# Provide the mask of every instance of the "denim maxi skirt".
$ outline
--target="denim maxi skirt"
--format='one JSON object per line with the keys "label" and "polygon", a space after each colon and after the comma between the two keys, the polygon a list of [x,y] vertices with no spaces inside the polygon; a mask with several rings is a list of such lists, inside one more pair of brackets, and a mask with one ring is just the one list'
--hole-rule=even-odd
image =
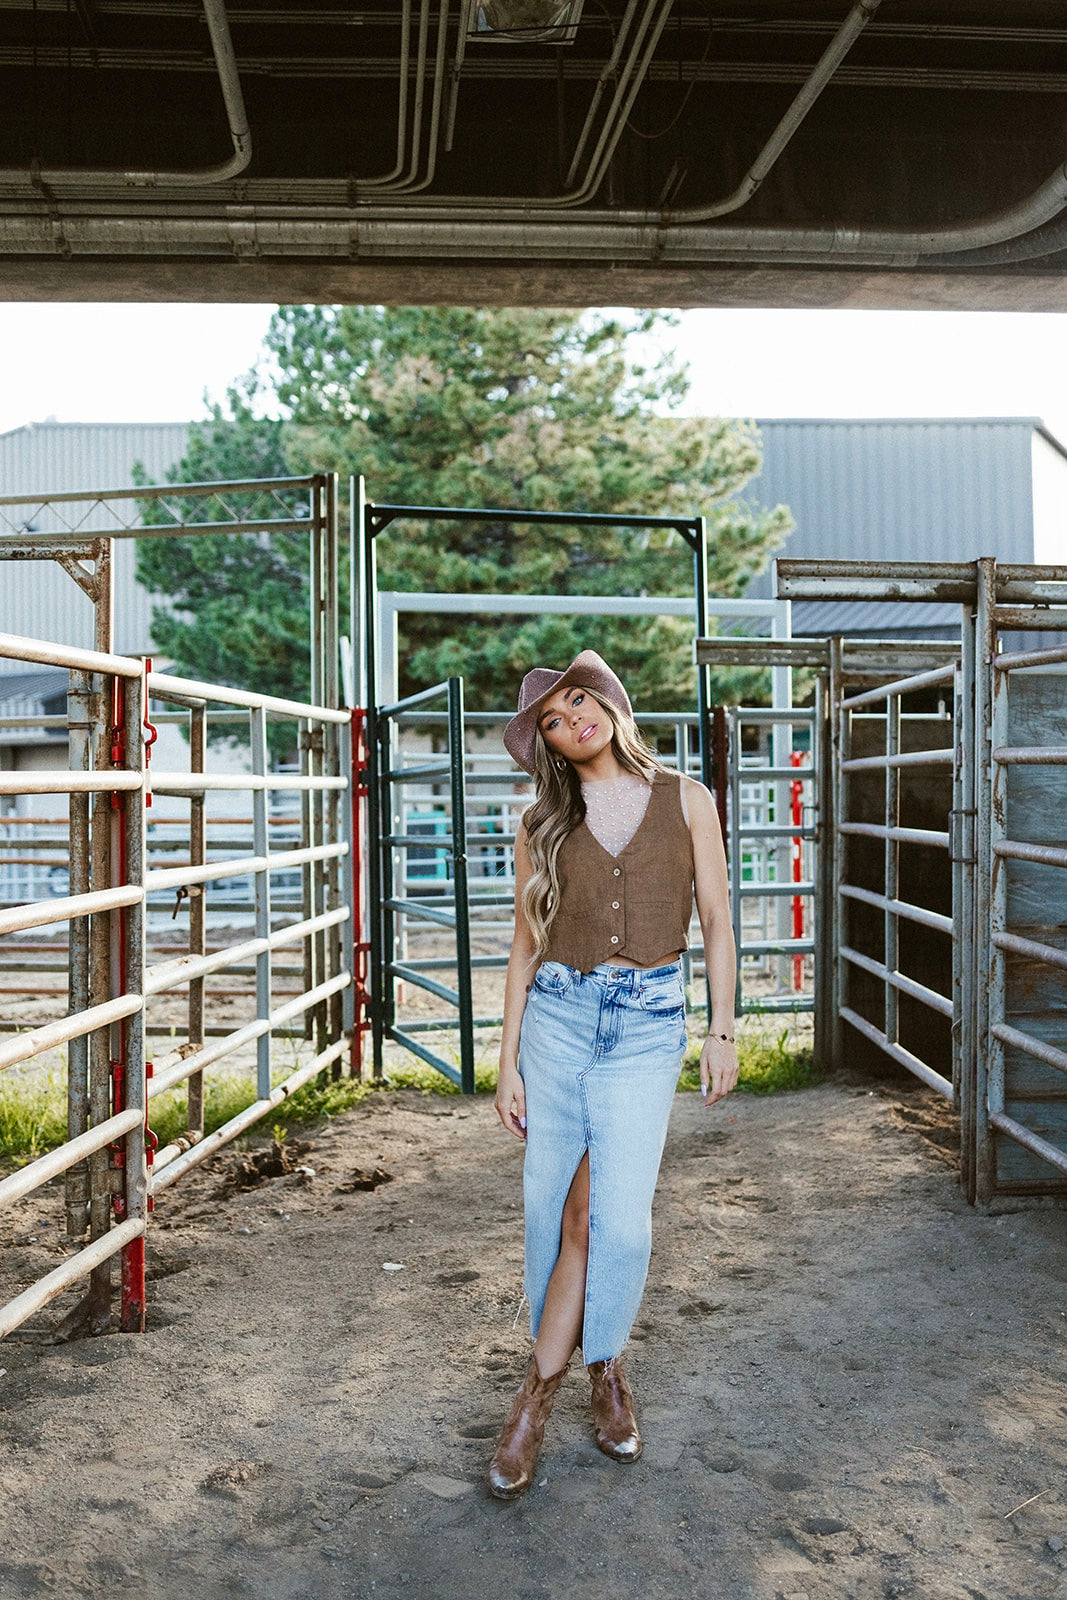
{"label": "denim maxi skirt", "polygon": [[651,1250],[651,1208],[670,1112],[686,1041],[684,992],[679,962],[649,970],[619,968],[605,962],[587,974],[550,960],[539,966],[527,1000],[520,1036],[519,1070],[525,1084],[527,1131],[524,1171],[525,1235],[524,1289],[530,1304],[532,1334],[536,1339],[549,1280],[560,1253],[562,1209],[581,1158],[588,1149],[590,1181],[589,1248],[582,1343],[585,1364],[619,1355],[628,1338],[642,1298]]}

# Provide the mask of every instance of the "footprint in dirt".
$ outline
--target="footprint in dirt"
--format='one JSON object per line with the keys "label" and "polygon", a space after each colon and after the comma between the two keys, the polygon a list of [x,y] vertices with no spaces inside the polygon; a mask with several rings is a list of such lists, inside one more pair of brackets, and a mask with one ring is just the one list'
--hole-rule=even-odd
{"label": "footprint in dirt", "polygon": [[469,1423],[456,1430],[458,1436],[467,1440],[480,1441],[496,1438],[500,1428],[499,1420],[495,1422]]}

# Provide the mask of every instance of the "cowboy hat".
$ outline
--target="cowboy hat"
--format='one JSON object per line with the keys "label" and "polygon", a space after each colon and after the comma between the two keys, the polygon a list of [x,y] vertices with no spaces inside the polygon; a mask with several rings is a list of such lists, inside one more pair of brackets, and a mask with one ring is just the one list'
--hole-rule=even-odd
{"label": "cowboy hat", "polygon": [[580,652],[563,672],[544,667],[536,667],[526,674],[520,687],[517,714],[507,723],[502,742],[515,761],[530,774],[534,773],[534,756],[538,715],[544,701],[557,689],[573,685],[592,690],[629,718],[633,715],[630,700],[621,681],[596,651],[587,649]]}

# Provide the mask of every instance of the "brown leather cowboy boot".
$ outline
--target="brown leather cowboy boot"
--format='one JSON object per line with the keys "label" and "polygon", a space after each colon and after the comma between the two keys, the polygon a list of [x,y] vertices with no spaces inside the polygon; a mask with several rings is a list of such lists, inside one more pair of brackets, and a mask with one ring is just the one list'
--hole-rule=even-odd
{"label": "brown leather cowboy boot", "polygon": [[531,1355],[524,1380],[503,1427],[487,1476],[490,1493],[500,1499],[515,1499],[530,1487],[542,1446],[545,1424],[551,1411],[558,1388],[569,1367],[569,1363],[554,1376],[543,1379],[538,1372],[535,1357]]}
{"label": "brown leather cowboy boot", "polygon": [[633,1396],[619,1357],[591,1363],[587,1368],[592,1384],[592,1409],[597,1447],[603,1452],[619,1462],[635,1462],[641,1454],[643,1446],[635,1414]]}

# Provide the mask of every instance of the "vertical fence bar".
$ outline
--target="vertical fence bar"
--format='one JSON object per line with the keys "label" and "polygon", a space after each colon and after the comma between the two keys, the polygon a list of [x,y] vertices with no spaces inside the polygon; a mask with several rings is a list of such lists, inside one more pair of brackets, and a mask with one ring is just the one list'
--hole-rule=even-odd
{"label": "vertical fence bar", "polygon": [[[884,844],[884,892],[887,899],[897,899],[899,886],[899,842],[889,836],[888,830],[898,825],[900,812],[900,769],[892,764],[892,758],[900,753],[901,715],[901,701],[898,693],[887,697],[885,712],[885,746],[887,761],[884,778],[884,819],[887,832]],[[899,1043],[899,1019],[898,992],[890,977],[899,970],[899,923],[896,914],[887,906],[884,915],[883,931],[885,976],[883,980],[884,1008],[884,1031],[888,1042]]]}
{"label": "vertical fence bar", "polygon": [[[707,524],[705,518],[699,517],[693,522],[694,582],[696,638],[705,638],[708,631],[708,581]],[[709,717],[710,697],[710,667],[699,663],[696,670],[697,684],[700,773],[700,781],[710,789],[712,781]]]}
{"label": "vertical fence bar", "polygon": [[728,838],[729,747],[726,708],[718,704],[713,707],[712,722],[713,769],[713,789],[720,827],[724,841]]}
{"label": "vertical fence bar", "polygon": [[[324,576],[324,705],[336,709],[342,702],[340,687],[340,582],[338,481],[336,473],[329,473],[325,482]],[[322,729],[324,771],[331,776],[337,776],[342,768],[338,725],[330,723]],[[341,835],[341,800],[337,790],[329,790],[322,799],[325,840],[336,841]],[[332,859],[323,865],[324,885],[323,901],[326,908],[335,909],[341,904],[341,861]],[[324,976],[333,977],[341,971],[342,932],[335,926],[324,932]],[[330,998],[325,1008],[327,1041],[331,1043],[340,1038],[344,1024],[344,1000],[339,992]],[[332,1065],[333,1078],[341,1076],[342,1064],[339,1057]]]}
{"label": "vertical fence bar", "polygon": [[847,836],[842,833],[839,824],[848,817],[847,773],[842,769],[850,754],[850,714],[840,708],[845,694],[842,637],[836,634],[830,640],[830,670],[829,691],[831,756],[834,820],[829,846],[832,852],[831,873],[832,898],[827,909],[831,924],[829,932],[832,980],[832,1038],[831,1059],[835,1071],[845,1066],[845,1040],[842,1013],[847,997],[847,966],[841,954],[842,947],[850,943],[848,923],[849,904],[842,892],[847,868]]}
{"label": "vertical fence bar", "polygon": [[361,479],[359,497],[362,514],[360,531],[361,547],[365,705],[366,719],[368,849],[367,854],[367,924],[369,939],[370,1010],[373,1044],[373,1078],[381,1080],[383,1064],[384,1000],[389,987],[384,975],[384,931],[382,925],[382,861],[380,844],[383,818],[380,770],[381,753],[378,722],[379,688],[377,655],[378,608],[375,540],[376,532],[372,506],[366,502]]}
{"label": "vertical fence bar", "polygon": [[834,980],[834,881],[833,874],[835,823],[833,804],[833,783],[832,718],[829,713],[828,671],[820,670],[815,679],[812,749],[815,768],[813,797],[815,802],[814,857],[812,923],[815,948],[814,993],[813,997],[815,1058],[821,1064],[829,1064],[833,1054]]}
{"label": "vertical fence bar", "polygon": [[[340,903],[348,905],[349,915],[340,927],[339,960],[352,976],[352,981],[342,993],[341,1027],[355,1046],[353,1031],[356,1025],[357,992],[360,982],[357,948],[362,942],[357,886],[360,863],[357,854],[360,848],[358,803],[357,742],[356,724],[361,712],[350,707],[350,722],[338,744],[338,758],[340,770],[347,780],[347,789],[340,798],[339,826],[348,849],[341,865],[339,887]],[[349,1065],[354,1065],[354,1055]]]}
{"label": "vertical fence bar", "polygon": [[[86,771],[91,763],[90,678],[85,672],[70,671],[67,702],[69,765],[71,771]],[[69,858],[69,894],[80,895],[90,891],[90,795],[73,793],[68,798]],[[68,1138],[73,1140],[88,1128],[89,1040],[83,1035],[69,1041],[67,1070]],[[89,918],[79,917],[70,919],[68,942],[68,1002],[70,1014],[75,1015],[89,1008]],[[69,1238],[81,1238],[89,1224],[89,1168],[85,1159],[67,1170],[65,1177],[66,1230]]]}
{"label": "vertical fence bar", "polygon": [[[89,1111],[91,1124],[98,1125],[109,1115],[111,1100],[111,1053],[110,1030],[106,1027],[95,1030],[89,1037]],[[111,853],[111,796],[104,790],[93,795],[91,814],[91,872],[93,887],[112,887],[115,881]],[[112,997],[111,974],[111,918],[116,913],[94,912],[90,922],[90,1004],[97,1005]],[[106,1148],[93,1153],[89,1159],[90,1241],[100,1239],[110,1230],[112,1203],[110,1155]],[[111,681],[95,675],[93,696],[94,768],[107,771],[111,760]],[[86,1309],[90,1328],[96,1331],[106,1328],[110,1313],[112,1273],[109,1259],[91,1273]]]}
{"label": "vertical fence bar", "polygon": [[448,703],[453,882],[454,888],[458,1007],[460,1035],[461,1089],[464,1094],[475,1093],[475,1076],[467,850],[466,835],[465,746],[463,686],[461,677],[449,677],[448,682]]}
{"label": "vertical fence bar", "polygon": [[[188,948],[191,956],[202,956],[206,950],[206,885],[189,885],[188,913],[189,921]],[[190,862],[193,867],[206,863],[206,793],[198,792],[190,798]],[[203,977],[190,979],[188,991],[188,1040],[193,1049],[202,1049],[204,1042],[204,1005],[205,983]],[[204,771],[206,747],[206,702],[191,706],[189,713],[190,771],[200,773]],[[202,1137],[204,1130],[204,1076],[202,1070],[192,1074],[188,1080],[187,1121],[190,1134]]]}
{"label": "vertical fence bar", "polygon": [[[310,790],[302,789],[300,794],[301,848],[307,850],[315,843],[313,821],[312,798]],[[297,731],[299,750],[300,773],[305,777],[311,773],[311,721],[303,718],[298,724]],[[315,988],[319,980],[315,974],[315,946],[313,936],[302,940],[303,981],[305,992]],[[306,861],[301,868],[302,915],[306,921],[313,916],[313,863]],[[310,1011],[304,1015],[304,1036],[309,1039],[313,1037],[314,1025]]]}
{"label": "vertical fence bar", "polygon": [[992,881],[994,870],[1001,871],[993,853],[995,772],[992,758],[996,631],[994,618],[996,594],[995,561],[991,558],[980,558],[976,563],[977,586],[974,733],[977,791],[976,816],[977,852],[975,918],[975,947],[977,975],[977,1017],[975,1094],[975,1136],[976,1198],[979,1204],[987,1204],[996,1190],[996,1134],[989,1121],[995,1083],[994,1054],[1002,1055],[1002,1048],[990,1030],[994,1007],[993,968],[997,953],[992,946]]}
{"label": "vertical fence bar", "polygon": [[974,1203],[976,1191],[976,1082],[977,1060],[975,1022],[977,975],[974,953],[976,948],[975,907],[976,879],[975,845],[976,797],[975,742],[976,720],[975,615],[964,606],[961,621],[962,655],[956,678],[954,788],[954,825],[952,836],[953,915],[957,933],[953,941],[953,1037],[954,1043],[953,1078],[961,1125],[961,1184],[970,1203]]}
{"label": "vertical fence bar", "polygon": [[347,810],[350,820],[349,886],[351,915],[345,924],[351,953],[349,970],[353,973],[353,982],[346,992],[352,996],[352,1013],[349,1025],[352,1029],[351,1076],[362,1079],[363,1072],[364,1036],[367,1024],[366,1010],[369,950],[365,898],[365,877],[368,849],[365,812],[367,792],[366,715],[362,709],[357,708],[352,713],[349,804]]}
{"label": "vertical fence bar", "polygon": [[[386,967],[397,961],[397,914],[390,903],[396,894],[395,875],[396,850],[382,836],[400,832],[400,815],[394,811],[394,787],[399,794],[400,784],[394,785],[390,775],[393,763],[392,742],[393,719],[383,715],[378,722],[379,750],[379,818],[386,824],[378,833],[376,851],[379,857],[380,911],[381,934],[378,1001],[383,1031],[392,1030],[396,1020],[396,986]],[[376,1048],[375,1077],[381,1076],[380,1048]]]}
{"label": "vertical fence bar", "polygon": [[[271,928],[271,897],[269,865],[254,874],[255,933],[257,940],[269,939]],[[266,777],[268,769],[266,711],[261,707],[249,711],[252,771],[255,776]],[[268,791],[262,786],[254,789],[252,795],[253,825],[253,852],[256,857],[269,858]],[[255,962],[256,1020],[268,1020],[271,1008],[271,951],[267,948],[257,952]],[[257,1097],[263,1099],[269,1096],[271,1089],[271,1036],[269,1030],[257,1038]]]}
{"label": "vertical fence bar", "polygon": [[[147,1117],[147,1067],[145,1057],[145,1018],[143,1008],[119,1024],[121,1075],[116,1087],[115,1110],[137,1108]],[[136,1220],[147,1226],[149,1205],[147,1122],[126,1134],[122,1165],[123,1186],[120,1205],[115,1206],[124,1221]],[[145,1238],[143,1234],[127,1243],[121,1251],[120,1327],[126,1332],[145,1331]],[[121,920],[123,965],[121,988],[128,994],[144,994],[146,908],[143,900],[115,914]],[[128,884],[141,887],[144,883],[146,836],[145,792],[143,788],[121,796],[124,840],[123,876]],[[125,767],[144,774],[145,752],[142,730],[147,710],[147,674],[125,682]]]}

